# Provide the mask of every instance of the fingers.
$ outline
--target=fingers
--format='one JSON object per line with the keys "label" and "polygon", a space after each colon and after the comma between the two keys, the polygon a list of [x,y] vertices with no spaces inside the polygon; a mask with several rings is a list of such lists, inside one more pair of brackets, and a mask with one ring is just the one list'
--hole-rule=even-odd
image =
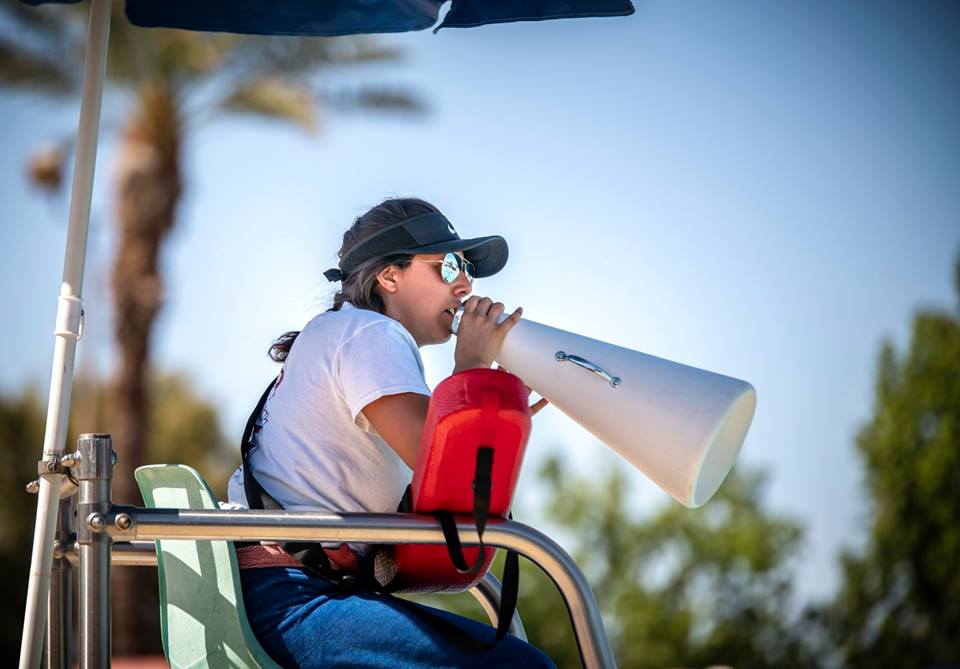
{"label": "fingers", "polygon": [[476,314],[481,317],[484,317],[488,316],[489,311],[493,304],[493,300],[487,297],[483,297],[478,301],[476,309]]}
{"label": "fingers", "polygon": [[[498,326],[504,330],[504,334],[514,327],[520,320],[523,312],[522,306],[518,308]],[[502,313],[502,309],[500,313]]]}
{"label": "fingers", "polygon": [[471,314],[475,313],[477,309],[477,305],[481,299],[478,295],[473,295],[469,297],[462,304],[464,311],[464,315]]}
{"label": "fingers", "polygon": [[[524,384],[524,391],[528,397],[532,393],[532,389],[528,385]],[[505,372],[509,374],[513,374],[509,370],[497,364],[496,370]]]}
{"label": "fingers", "polygon": [[545,398],[541,398],[530,407],[531,416],[535,415],[541,410],[549,404],[549,400]]}
{"label": "fingers", "polygon": [[490,319],[495,321],[505,312],[505,305],[500,302],[494,302],[491,298],[472,295],[463,303],[464,315],[470,315],[482,318]]}
{"label": "fingers", "polygon": [[[531,416],[535,415],[549,404],[549,400],[545,398],[542,398],[530,406]],[[507,369],[497,363],[496,369],[503,372],[511,373]],[[524,383],[525,392],[528,397],[532,393],[532,389]]]}
{"label": "fingers", "polygon": [[486,316],[494,303],[490,298],[473,295],[468,298],[463,304],[465,316],[466,314],[481,316]]}

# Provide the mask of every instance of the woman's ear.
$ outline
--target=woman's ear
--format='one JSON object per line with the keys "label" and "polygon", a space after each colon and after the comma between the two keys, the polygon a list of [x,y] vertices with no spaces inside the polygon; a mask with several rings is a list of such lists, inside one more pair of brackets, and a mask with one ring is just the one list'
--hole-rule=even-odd
{"label": "woman's ear", "polygon": [[385,291],[389,293],[395,293],[398,289],[398,284],[399,268],[394,265],[390,265],[378,273],[376,278],[379,286]]}

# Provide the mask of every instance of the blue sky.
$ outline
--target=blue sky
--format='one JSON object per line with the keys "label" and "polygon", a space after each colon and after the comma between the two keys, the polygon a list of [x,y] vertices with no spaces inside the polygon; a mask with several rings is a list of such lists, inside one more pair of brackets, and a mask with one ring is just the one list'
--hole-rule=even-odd
{"label": "blue sky", "polygon": [[[157,326],[157,366],[186,371],[222,410],[226,433],[236,436],[259,391],[276,370],[263,354],[272,338],[325,308],[330,289],[321,272],[333,265],[339,237],[355,215],[388,195],[420,195],[441,207],[463,235],[502,233],[511,245],[511,261],[501,275],[478,283],[476,291],[521,306],[532,319],[648,353],[747,379],[759,392],[758,411],[740,461],[770,470],[769,506],[805,522],[809,544],[798,561],[799,586],[804,597],[825,596],[836,586],[835,552],[863,540],[865,509],[853,436],[870,413],[875,360],[883,338],[904,345],[912,314],[921,307],[956,308],[950,272],[960,250],[960,21],[948,2],[661,3],[638,3],[634,17],[509,25],[383,37],[406,51],[403,63],[330,73],[323,85],[405,84],[419,92],[431,109],[421,120],[327,114],[317,136],[243,117],[224,118],[195,129],[185,145],[186,188],[177,228],[164,253],[169,300]],[[10,393],[29,383],[46,391],[66,226],[66,199],[47,199],[30,190],[22,176],[27,155],[41,143],[75,131],[77,103],[1,92],[0,244],[8,250],[0,271],[6,327],[0,331],[0,389]],[[78,368],[110,370],[108,275],[114,135],[127,101],[115,93],[106,99],[85,295],[88,320]],[[551,409],[538,415],[519,501],[533,508],[539,498],[532,474],[543,454],[559,449],[584,473],[627,465],[568,419]],[[431,385],[452,368],[451,346],[423,350]],[[639,474],[632,474],[638,513],[669,501]]]}

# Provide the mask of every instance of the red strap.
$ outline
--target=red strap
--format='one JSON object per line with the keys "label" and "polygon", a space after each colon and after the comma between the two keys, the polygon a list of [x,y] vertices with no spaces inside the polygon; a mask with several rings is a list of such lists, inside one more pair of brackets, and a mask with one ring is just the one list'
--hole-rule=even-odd
{"label": "red strap", "polygon": [[[237,547],[238,567],[242,569],[277,567],[304,567],[303,563],[277,544],[261,544],[257,543]],[[359,564],[355,555],[345,543],[333,548],[323,548],[333,569],[338,572],[347,573],[359,573],[360,569]]]}

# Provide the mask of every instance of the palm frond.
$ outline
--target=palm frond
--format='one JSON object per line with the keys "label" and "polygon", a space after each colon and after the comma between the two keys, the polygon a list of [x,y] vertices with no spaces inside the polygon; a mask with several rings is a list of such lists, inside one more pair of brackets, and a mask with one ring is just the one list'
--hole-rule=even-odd
{"label": "palm frond", "polygon": [[78,50],[83,38],[84,26],[84,11],[59,8],[41,7],[29,7],[13,0],[0,0],[0,85],[29,88],[49,93],[63,93],[76,86],[80,76]]}
{"label": "palm frond", "polygon": [[45,54],[41,54],[4,40],[0,40],[0,85],[33,89],[49,93],[65,93],[75,86],[74,69]]}
{"label": "palm frond", "polygon": [[130,25],[125,19],[119,19],[112,32],[108,64],[110,77],[113,82],[125,85],[136,85],[144,81],[164,81],[176,85],[202,80],[218,72],[222,63],[238,42],[244,41],[243,37],[234,35],[202,33],[180,30],[156,28],[145,29]]}
{"label": "palm frond", "polygon": [[278,75],[292,77],[313,72],[323,68],[346,65],[399,60],[402,56],[401,50],[381,45],[378,41],[365,37],[299,37],[277,36],[265,37],[259,36],[247,38],[234,49],[225,65],[231,72],[239,72],[245,75],[266,76]]}
{"label": "palm frond", "polygon": [[322,91],[319,96],[326,106],[347,112],[380,112],[416,116],[426,114],[430,109],[421,96],[414,91],[398,87],[374,86],[364,86],[354,89],[338,89],[330,91]]}
{"label": "palm frond", "polygon": [[384,44],[380,39],[367,35],[358,35],[353,37],[333,38],[331,46],[333,54],[333,63],[339,65],[361,64],[376,62],[397,62],[403,59],[405,53],[397,47]]}
{"label": "palm frond", "polygon": [[81,33],[88,11],[83,5],[69,9],[59,6],[28,6],[18,0],[0,0],[0,32],[11,34],[25,30],[37,35],[43,36],[53,41],[63,42]]}
{"label": "palm frond", "polygon": [[30,183],[49,194],[56,193],[60,188],[64,180],[64,172],[72,142],[68,140],[63,142],[46,144],[41,146],[32,153],[27,164],[27,176]]}
{"label": "palm frond", "polygon": [[221,106],[228,111],[247,112],[272,118],[288,120],[311,132],[316,132],[319,124],[319,112],[312,93],[305,85],[275,77],[262,77],[241,84],[224,99]]}

